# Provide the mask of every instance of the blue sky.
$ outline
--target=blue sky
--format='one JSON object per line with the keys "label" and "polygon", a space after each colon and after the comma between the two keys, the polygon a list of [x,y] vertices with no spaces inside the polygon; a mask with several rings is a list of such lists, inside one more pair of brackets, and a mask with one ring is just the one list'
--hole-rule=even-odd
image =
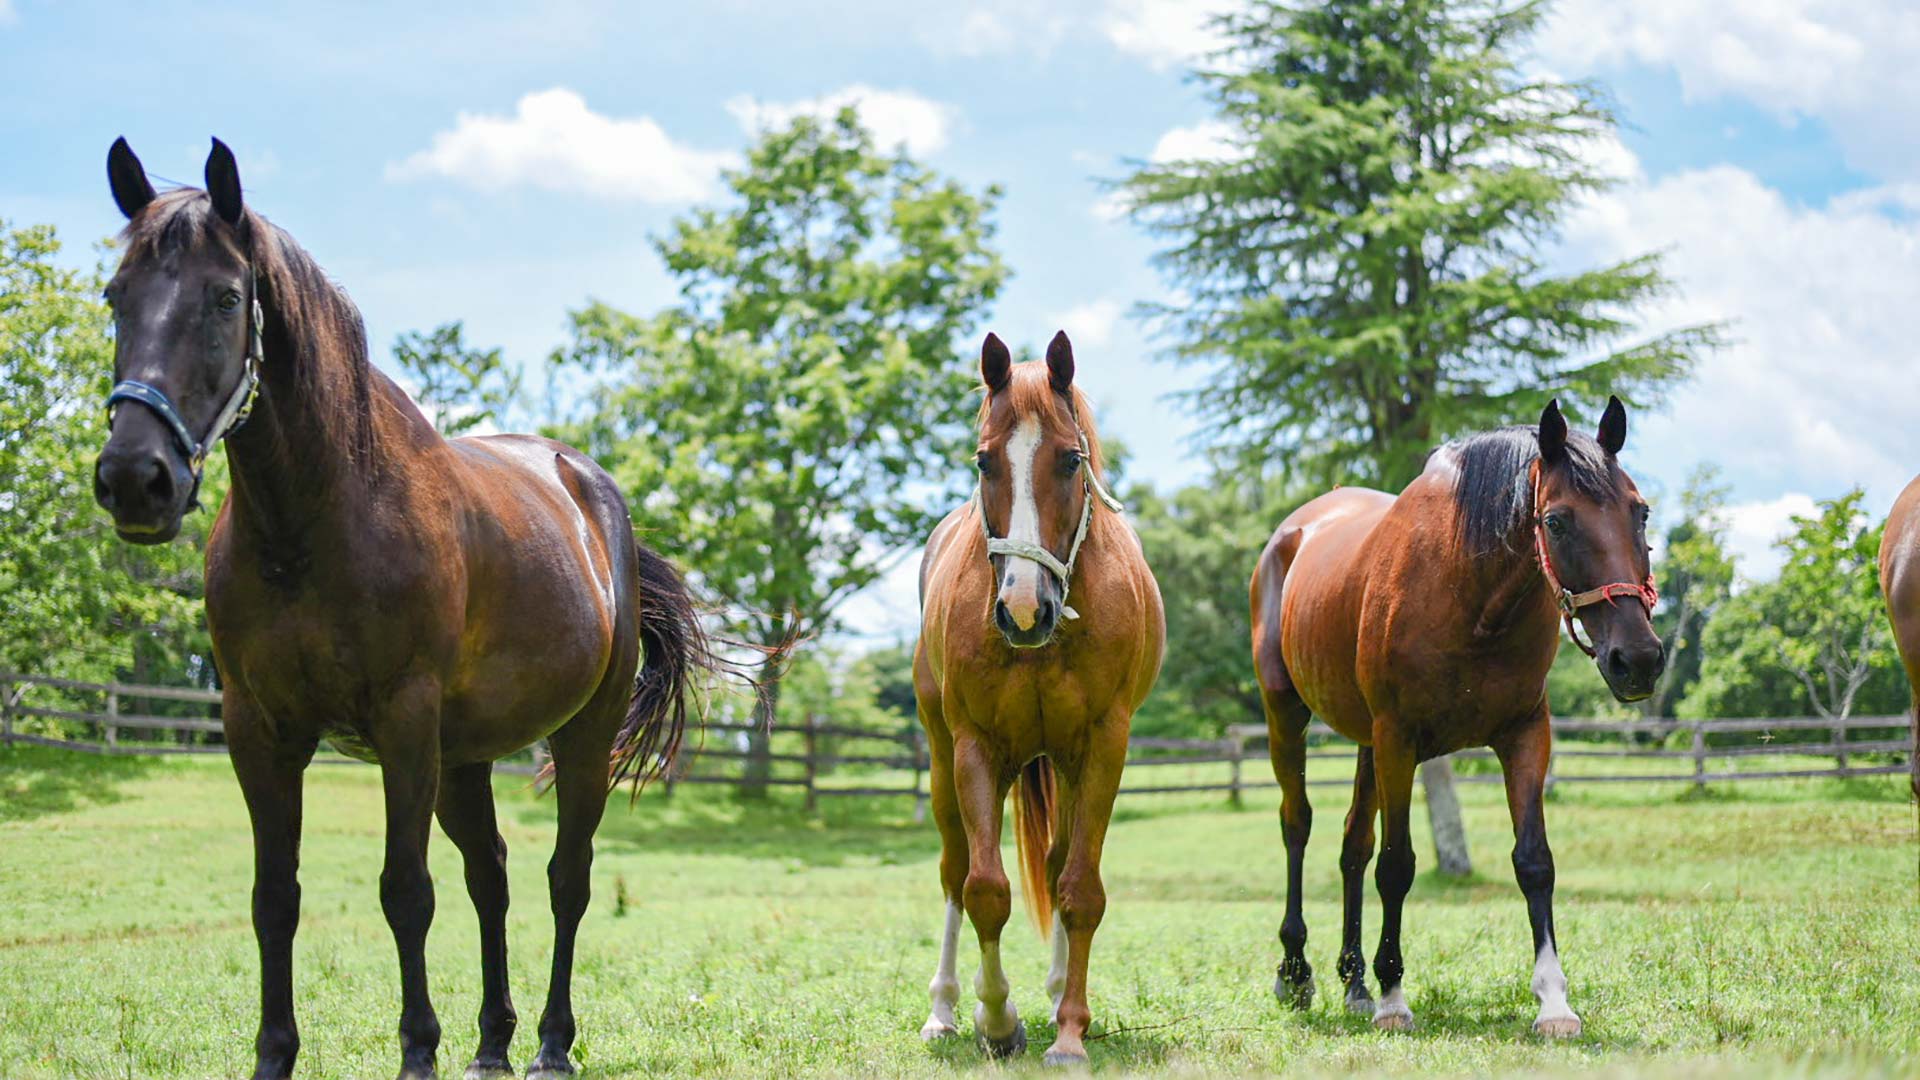
{"label": "blue sky", "polygon": [[[1163,147],[1206,145],[1207,109],[1183,67],[1208,41],[1204,17],[1231,0],[1062,0],[1058,3],[608,4],[462,5],[457,16],[409,5],[116,5],[0,0],[0,218],[57,224],[76,261],[120,225],[103,181],[106,146],[124,133],[156,176],[197,183],[210,134],[236,148],[250,202],[296,235],[360,301],[380,361],[397,333],[464,318],[471,339],[532,362],[561,341],[566,312],[591,297],[646,311],[671,299],[647,238],[693,203],[719,197],[714,169],[742,150],[756,121],[855,99],[873,126],[969,184],[1005,186],[999,241],[1016,275],[989,323],[1014,344],[1038,345],[1064,324],[1075,337],[1083,383],[1133,454],[1133,474],[1172,484],[1198,475],[1190,423],[1163,395],[1193,376],[1155,361],[1128,307],[1161,294],[1147,238],[1100,211],[1098,180]],[[1596,154],[1625,181],[1569,222],[1565,258],[1582,261],[1663,250],[1684,291],[1648,316],[1650,327],[1708,318],[1733,319],[1737,345],[1710,360],[1663,414],[1637,416],[1627,464],[1651,491],[1675,492],[1696,462],[1718,461],[1735,490],[1734,537],[1753,574],[1768,572],[1768,542],[1790,513],[1861,482],[1881,510],[1920,466],[1920,425],[1912,421],[1912,315],[1920,287],[1920,13],[1907,0],[1564,0],[1528,64],[1556,75],[1599,79],[1610,87],[1629,126]],[[911,623],[911,600],[898,581],[865,602],[869,624]]]}

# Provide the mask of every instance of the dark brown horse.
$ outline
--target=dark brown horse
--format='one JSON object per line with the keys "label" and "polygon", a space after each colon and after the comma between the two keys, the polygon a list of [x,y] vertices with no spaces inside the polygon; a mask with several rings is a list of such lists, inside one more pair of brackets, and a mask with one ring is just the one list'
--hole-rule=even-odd
{"label": "dark brown horse", "polygon": [[1915,479],[1905,488],[1897,499],[1887,521],[1878,558],[1880,580],[1898,648],[1914,698],[1911,714],[1913,747],[1909,758],[1911,789],[1916,800],[1920,800],[1920,479]]}
{"label": "dark brown horse", "polygon": [[[1287,856],[1288,886],[1276,996],[1298,1008],[1310,1005],[1314,988],[1301,909],[1301,862],[1311,823],[1304,776],[1306,727],[1312,714],[1361,745],[1342,853],[1344,916],[1339,968],[1349,1009],[1371,1015],[1377,1028],[1404,1029],[1413,1022],[1402,985],[1401,914],[1415,871],[1408,819],[1417,764],[1464,747],[1491,746],[1502,764],[1515,837],[1513,862],[1532,925],[1537,1033],[1576,1036],[1582,1025],[1567,1003],[1552,914],[1554,866],[1545,831],[1541,793],[1552,744],[1545,684],[1563,621],[1578,644],[1575,618],[1586,627],[1602,676],[1621,701],[1647,697],[1664,667],[1664,650],[1648,619],[1654,602],[1645,532],[1648,508],[1615,458],[1626,436],[1626,409],[1614,398],[1602,418],[1597,439],[1570,432],[1555,402],[1546,407],[1538,428],[1503,428],[1443,446],[1399,497],[1363,489],[1339,489],[1306,504],[1283,521],[1260,558],[1251,582],[1253,656],[1267,715]],[[1384,834],[1377,875],[1384,916],[1374,968],[1382,993],[1377,1006],[1368,994],[1361,942],[1361,890],[1373,846],[1376,807]]]}
{"label": "dark brown horse", "polygon": [[402,987],[402,1078],[433,1076],[440,1030],[429,996],[423,948],[435,905],[425,854],[433,815],[465,858],[467,889],[478,913],[484,987],[471,1077],[507,1076],[516,1018],[507,989],[505,848],[496,828],[490,777],[494,760],[547,737],[558,791],[558,838],[549,869],[555,936],[551,985],[529,1078],[570,1075],[575,1026],[569,989],[577,926],[588,904],[592,842],[612,780],[662,769],[680,742],[690,678],[711,659],[687,591],[671,565],[635,542],[622,493],[591,460],[563,445],[522,435],[444,440],[400,388],[370,365],[359,311],[290,237],[244,206],[234,156],[217,139],[206,166],[207,188],[157,195],[124,139],[109,154],[110,189],[128,220],[123,260],[107,291],[117,326],[112,431],[97,464],[96,494],[125,540],[155,544],[172,538],[195,498],[202,458],[225,435],[233,484],[207,542],[205,602],[223,694],[225,740],[253,823],[255,869],[252,908],[262,967],[256,1078],[288,1077],[298,1049],[290,962],[298,914],[303,772],[321,739],[381,765],[388,827],[379,898],[397,943]]}
{"label": "dark brown horse", "polygon": [[1126,755],[1131,716],[1156,681],[1165,642],[1160,595],[1137,538],[1104,488],[1100,447],[1089,404],[1075,385],[1072,347],[1063,332],[1051,342],[1045,363],[1013,365],[1004,343],[989,334],[980,361],[986,396],[979,415],[978,496],[940,522],[928,541],[920,572],[922,626],[913,667],[918,708],[931,748],[931,804],[942,841],[940,872],[946,906],[942,945],[922,1037],[930,1040],[956,1032],[956,953],[962,908],[974,926],[981,952],[974,1023],[977,1040],[995,1058],[1022,1052],[1026,1037],[999,958],[999,939],[1010,912],[1010,884],[1000,862],[1003,805],[1016,782],[1015,828],[1029,913],[1054,946],[1047,983],[1058,1031],[1047,1064],[1085,1062],[1086,981],[1091,942],[1106,907],[1099,869],[1103,843]]}

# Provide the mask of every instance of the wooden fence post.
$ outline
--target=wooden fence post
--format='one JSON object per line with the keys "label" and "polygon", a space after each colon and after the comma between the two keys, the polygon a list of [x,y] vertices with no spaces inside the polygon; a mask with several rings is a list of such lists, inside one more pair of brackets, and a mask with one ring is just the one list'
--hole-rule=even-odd
{"label": "wooden fence post", "polygon": [[1705,763],[1706,757],[1705,720],[1696,720],[1693,726],[1692,749],[1694,772],[1694,788],[1697,793],[1705,790]]}
{"label": "wooden fence post", "polygon": [[815,811],[817,804],[816,780],[818,772],[817,765],[817,729],[819,717],[810,713],[806,717],[804,734],[805,756],[805,809],[810,812]]}
{"label": "wooden fence post", "polygon": [[116,747],[118,743],[118,727],[113,721],[120,714],[119,696],[116,691],[108,691],[106,708],[107,722],[105,726],[105,742],[108,747]]}
{"label": "wooden fence post", "polygon": [[1243,739],[1229,731],[1226,740],[1227,747],[1230,758],[1230,804],[1237,809],[1242,806],[1242,777]]}
{"label": "wooden fence post", "polygon": [[12,744],[14,733],[14,716],[13,711],[15,703],[14,684],[10,681],[0,681],[0,745]]}

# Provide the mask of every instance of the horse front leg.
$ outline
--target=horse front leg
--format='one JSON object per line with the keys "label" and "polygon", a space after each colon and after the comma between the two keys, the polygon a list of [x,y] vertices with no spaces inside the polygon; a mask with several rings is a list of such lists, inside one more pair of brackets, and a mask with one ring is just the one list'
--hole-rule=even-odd
{"label": "horse front leg", "polygon": [[976,1037],[988,1057],[1003,1058],[1023,1053],[1026,1045],[1025,1028],[1010,999],[1010,984],[1001,962],[1000,937],[1011,912],[1011,887],[1001,861],[1001,833],[1004,805],[1012,777],[996,758],[967,734],[954,740],[954,784],[968,847],[968,871],[962,890],[962,904],[976,932],[981,958],[975,985],[977,1000],[974,1016]]}
{"label": "horse front leg", "polygon": [[299,918],[300,892],[297,876],[301,830],[304,772],[318,741],[277,742],[257,705],[229,685],[223,695],[222,709],[229,754],[247,806],[253,832],[255,869],[251,905],[260,962],[260,1019],[257,1034],[254,1080],[283,1080],[291,1076],[299,1048],[292,993],[292,946]]}
{"label": "horse front leg", "polygon": [[1049,1065],[1080,1065],[1088,1061],[1084,1042],[1091,1018],[1087,997],[1087,981],[1092,939],[1104,916],[1106,896],[1100,870],[1104,842],[1125,761],[1129,716],[1124,712],[1111,714],[1096,728],[1086,756],[1067,785],[1064,819],[1068,834],[1064,864],[1055,886],[1056,924],[1065,941],[1065,980],[1056,1010],[1057,1037],[1042,1059]]}
{"label": "horse front leg", "polygon": [[1493,747],[1502,765],[1515,838],[1512,860],[1518,884],[1527,902],[1535,960],[1531,987],[1540,1006],[1533,1032],[1552,1038],[1571,1038],[1581,1034],[1582,1024],[1567,1002],[1567,980],[1560,964],[1552,910],[1555,881],[1555,867],[1544,824],[1543,799],[1545,777],[1551,754],[1551,727],[1545,708]]}
{"label": "horse front leg", "polygon": [[1403,990],[1404,965],[1401,946],[1403,905],[1415,876],[1415,854],[1411,843],[1410,812],[1413,784],[1418,762],[1414,749],[1403,739],[1390,719],[1375,717],[1373,743],[1376,794],[1381,810],[1383,840],[1376,869],[1376,885],[1382,904],[1382,926],[1373,969],[1383,992],[1372,1013],[1374,1026],[1381,1030],[1408,1030],[1414,1022]]}
{"label": "horse front leg", "polygon": [[435,1076],[437,1049],[441,1033],[428,991],[425,955],[426,940],[434,912],[434,892],[425,856],[441,777],[439,717],[442,696],[437,681],[418,678],[403,685],[372,719],[368,733],[381,761],[387,832],[385,858],[380,880],[380,902],[395,941],[400,967],[402,1000],[399,1027],[402,1055],[399,1080],[426,1080]]}

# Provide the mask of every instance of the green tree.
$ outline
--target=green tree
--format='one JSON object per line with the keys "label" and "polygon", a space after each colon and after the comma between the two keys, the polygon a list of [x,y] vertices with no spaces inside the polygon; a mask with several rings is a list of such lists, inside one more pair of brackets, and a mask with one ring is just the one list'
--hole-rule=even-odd
{"label": "green tree", "polygon": [[[93,497],[93,464],[108,435],[104,403],[112,375],[111,318],[100,297],[104,282],[98,270],[76,271],[59,266],[60,245],[51,226],[15,228],[0,220],[0,597],[0,669],[89,680],[120,679],[174,683],[207,682],[212,676],[200,597],[200,559],[210,515],[192,515],[176,544],[141,548],[120,542]],[[225,489],[224,457],[211,458],[200,499],[216,507]]]}
{"label": "green tree", "polygon": [[1704,660],[1697,685],[1680,704],[1679,713],[1689,717],[1814,715],[1839,720],[1860,711],[1898,713],[1907,707],[1908,688],[1892,644],[1879,591],[1876,555],[1884,525],[1869,526],[1861,508],[1864,492],[1858,489],[1820,504],[1816,516],[1793,518],[1793,531],[1779,543],[1787,558],[1776,581],[1752,585],[1728,599],[1707,627],[1703,641]]}
{"label": "green tree", "polygon": [[1225,155],[1147,164],[1117,186],[1134,220],[1167,243],[1156,263],[1184,299],[1148,307],[1177,358],[1205,365],[1211,376],[1191,399],[1228,444],[1261,468],[1275,463],[1324,482],[1364,482],[1396,491],[1420,472],[1428,450],[1448,437],[1535,415],[1548,392],[1576,410],[1603,404],[1609,393],[1647,403],[1687,371],[1696,352],[1718,340],[1716,327],[1697,326],[1629,343],[1636,308],[1670,291],[1656,254],[1568,274],[1551,270],[1548,255],[1558,224],[1577,201],[1610,183],[1580,151],[1609,135],[1616,121],[1594,86],[1529,77],[1516,58],[1544,15],[1543,1],[1451,0],[1282,2],[1258,0],[1219,22],[1229,42],[1218,69],[1197,72],[1228,135]]}
{"label": "green tree", "polygon": [[1654,693],[1640,706],[1647,717],[1669,717],[1699,677],[1703,660],[1702,637],[1713,616],[1729,596],[1735,573],[1735,560],[1726,547],[1727,524],[1724,517],[1727,489],[1712,466],[1702,466],[1691,475],[1681,496],[1678,520],[1666,533],[1656,580],[1663,602],[1652,622],[1667,649],[1666,671]]}
{"label": "green tree", "polygon": [[1168,652],[1155,691],[1134,719],[1134,730],[1147,736],[1216,737],[1230,724],[1262,722],[1264,714],[1250,659],[1249,573],[1277,523],[1299,502],[1274,485],[1235,477],[1224,471],[1162,496],[1143,483],[1129,488],[1125,498],[1165,602]]}
{"label": "green tree", "polygon": [[[633,316],[596,302],[572,316],[572,340],[555,362],[592,380],[584,414],[554,429],[607,464],[634,500],[639,519],[672,521],[675,550],[711,589],[740,607],[734,632],[763,647],[834,627],[840,603],[876,580],[961,494],[975,374],[961,346],[1001,287],[1007,271],[991,244],[997,188],[975,194],[904,155],[882,156],[851,110],[825,122],[804,117],[759,139],[742,169],[727,174],[732,205],[695,211],[677,222],[655,246],[679,284],[680,302],[652,317]],[[766,774],[764,755],[749,768],[749,794]]]}
{"label": "green tree", "polygon": [[501,427],[509,409],[520,401],[523,372],[507,365],[500,350],[471,348],[465,344],[463,323],[457,321],[441,325],[428,333],[411,332],[400,335],[393,348],[394,358],[420,406],[441,433],[450,437],[465,434],[485,422]]}

